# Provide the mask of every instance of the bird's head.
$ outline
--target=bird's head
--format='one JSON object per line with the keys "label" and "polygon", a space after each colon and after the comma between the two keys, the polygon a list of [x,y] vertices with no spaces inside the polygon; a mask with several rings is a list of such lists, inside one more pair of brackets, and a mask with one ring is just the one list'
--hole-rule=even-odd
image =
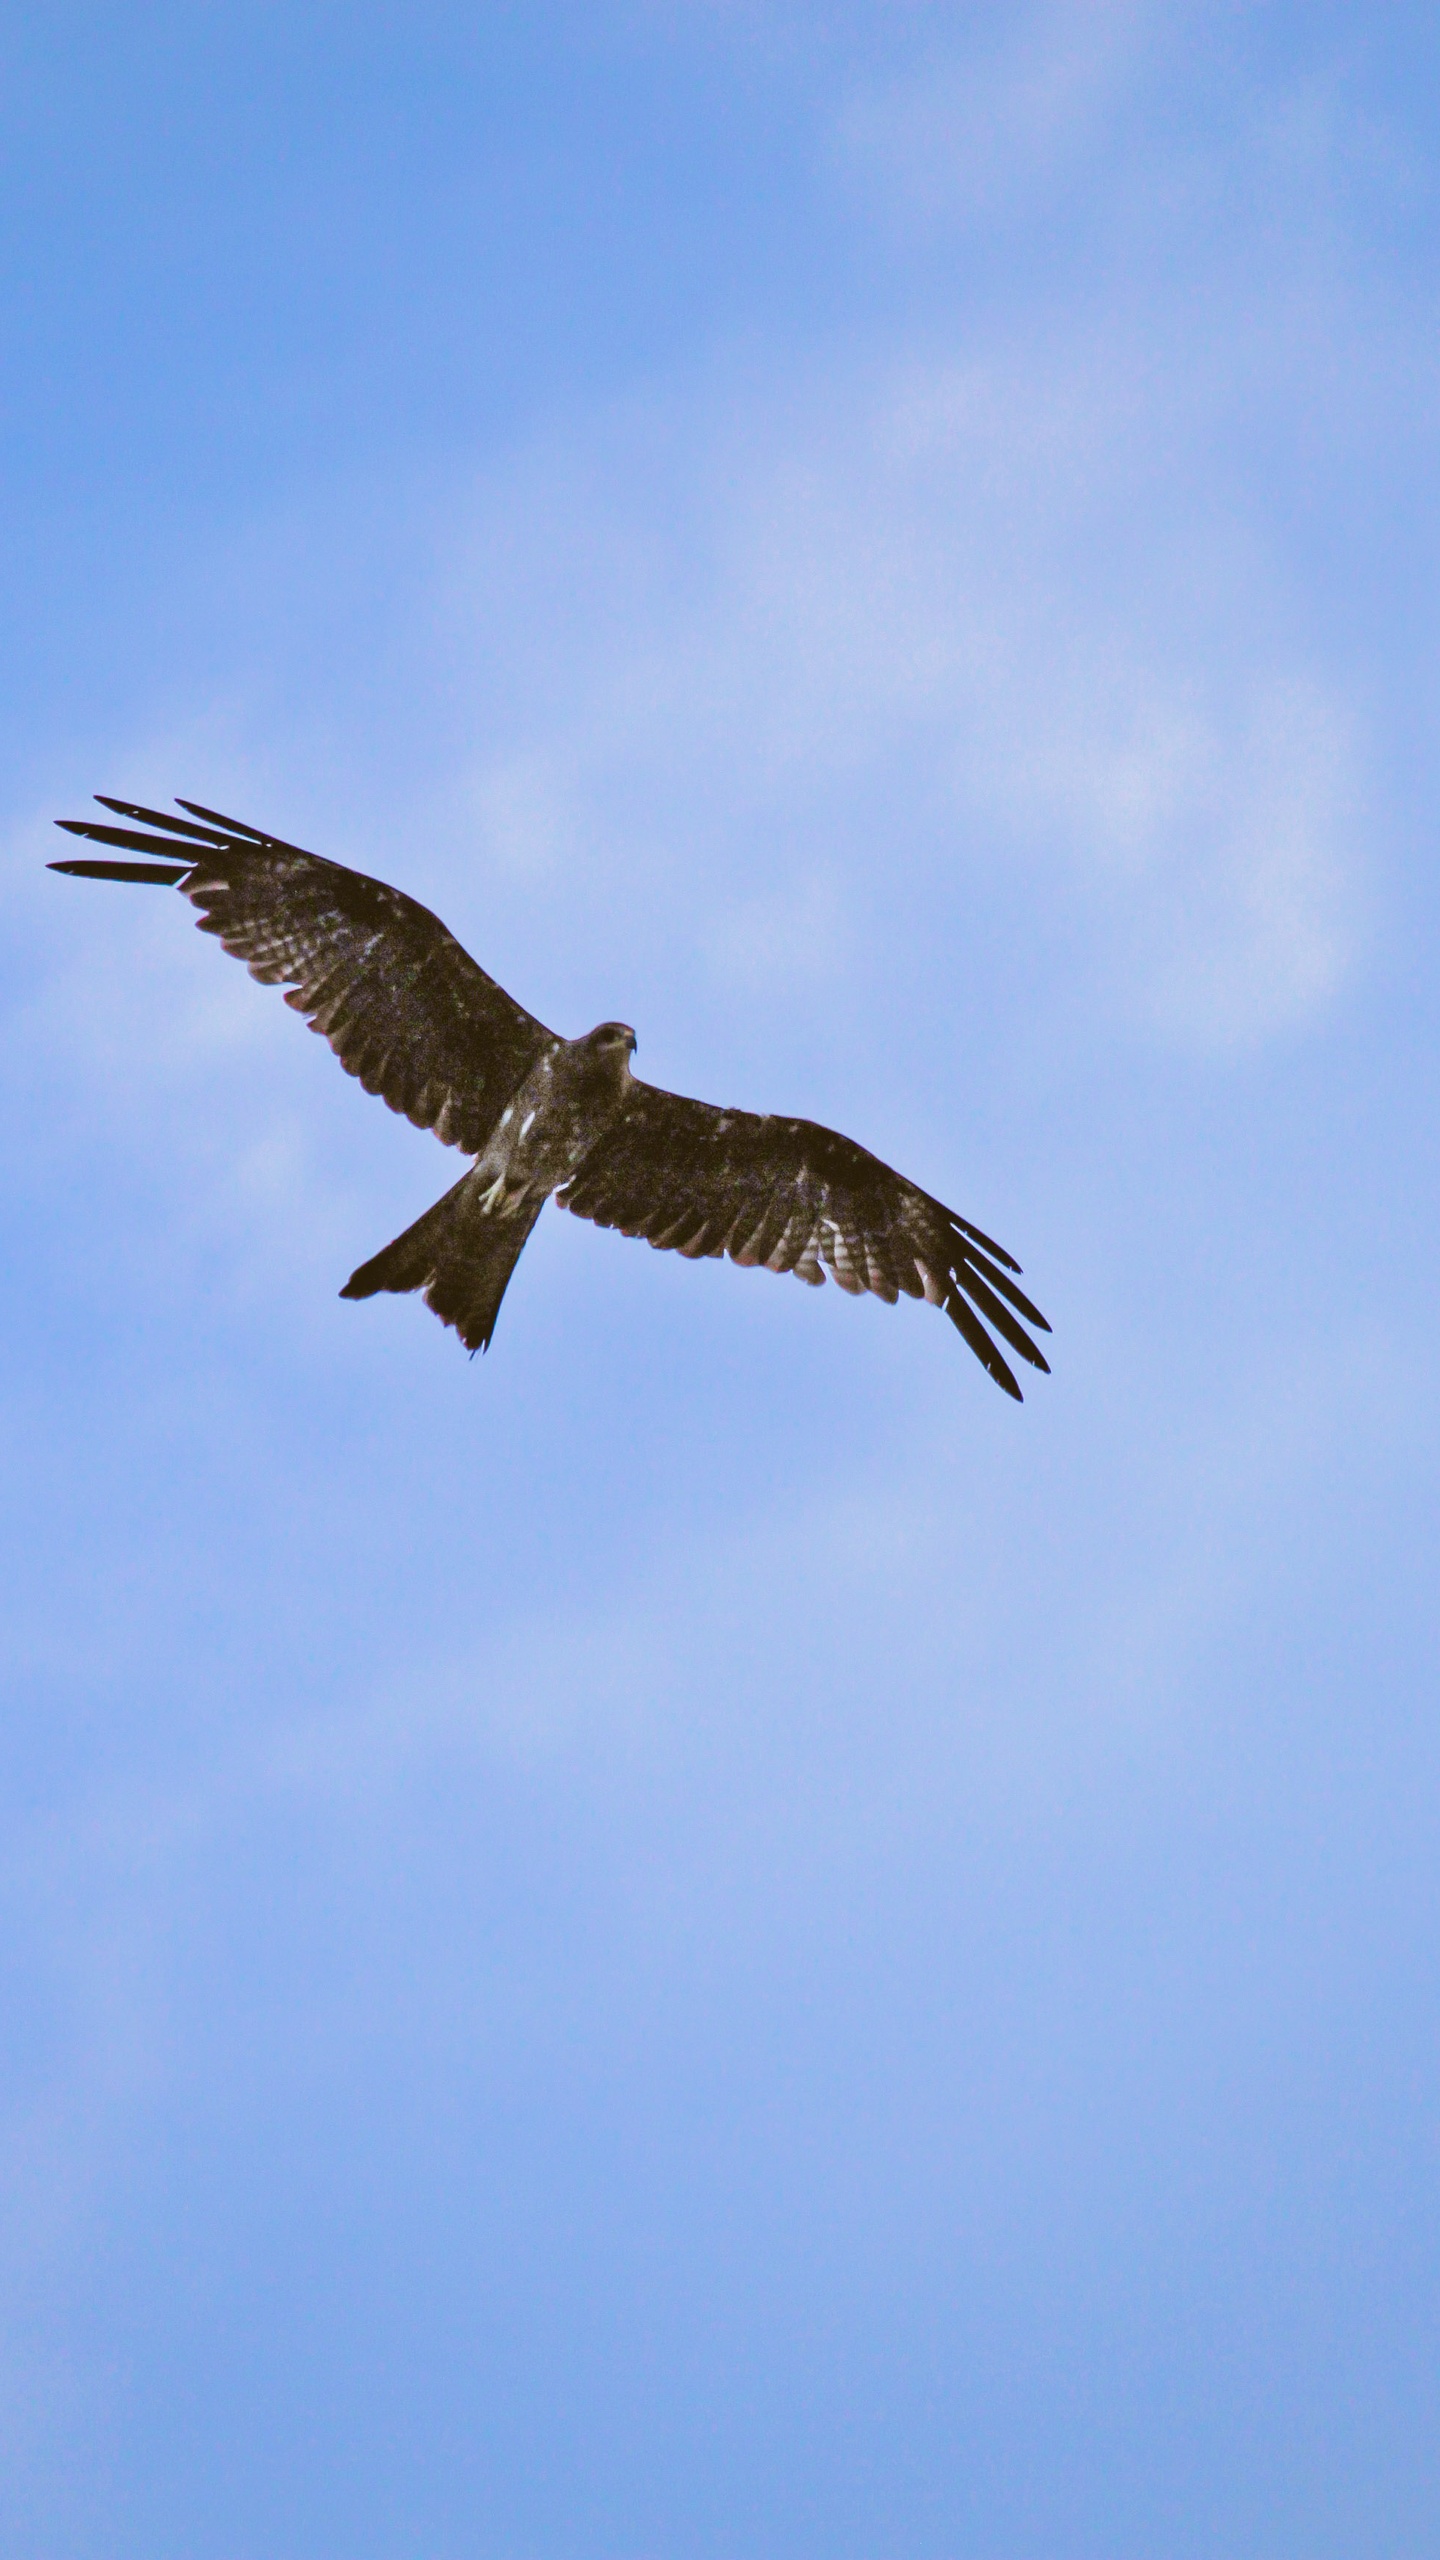
{"label": "bird's head", "polygon": [[599,1025],[585,1036],[584,1045],[608,1080],[612,1078],[622,1087],[629,1081],[629,1060],[637,1047],[636,1035],[630,1025],[610,1020]]}

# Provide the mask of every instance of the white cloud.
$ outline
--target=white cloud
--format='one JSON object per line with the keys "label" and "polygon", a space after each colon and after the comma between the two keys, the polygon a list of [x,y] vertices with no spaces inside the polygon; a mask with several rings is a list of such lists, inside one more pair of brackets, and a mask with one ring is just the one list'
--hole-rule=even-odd
{"label": "white cloud", "polygon": [[[700,394],[673,395],[665,411],[664,468],[637,470],[635,444],[656,422],[612,418],[579,456],[555,452],[520,548],[549,589],[573,530],[566,506],[580,489],[582,547],[603,514],[610,573],[525,709],[525,748],[483,754],[460,791],[500,865],[662,882],[683,854],[684,931],[725,975],[841,976],[860,950],[856,916],[877,888],[983,864],[1020,882],[1055,881],[1089,921],[1097,1002],[1182,1043],[1229,1047],[1299,1023],[1332,998],[1355,952],[1363,908],[1363,737],[1339,680],[1298,634],[1285,565],[1255,520],[1221,498],[1207,441],[1238,394],[1219,344],[1206,386],[1111,333],[1053,345],[1000,344],[966,362],[912,358],[815,377],[782,405],[756,393],[717,412]],[[479,601],[468,615],[447,598],[445,644],[470,663],[475,694],[524,602],[488,574],[492,524],[511,543],[528,468],[472,502],[461,544]]]}

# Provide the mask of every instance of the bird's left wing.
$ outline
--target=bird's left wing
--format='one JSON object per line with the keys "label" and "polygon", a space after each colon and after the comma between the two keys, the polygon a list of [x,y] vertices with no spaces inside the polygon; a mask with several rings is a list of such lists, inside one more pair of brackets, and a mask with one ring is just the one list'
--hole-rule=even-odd
{"label": "bird's left wing", "polygon": [[154,832],[87,821],[58,821],[67,832],[121,850],[156,857],[149,862],[79,859],[50,866],[72,875],[176,885],[200,911],[200,922],[261,981],[286,986],[287,999],[331,1045],[345,1068],[398,1112],[467,1153],[480,1153],[502,1106],[554,1036],[479,967],[436,916],[400,890],[196,805],[180,801],[185,820],[102,796],[102,805]]}
{"label": "bird's left wing", "polygon": [[1014,1283],[1018,1265],[993,1242],[848,1138],[808,1121],[724,1110],[635,1081],[620,1113],[557,1197],[573,1213],[693,1258],[722,1255],[821,1284],[827,1266],[840,1287],[854,1294],[870,1291],[893,1304],[901,1292],[941,1305],[994,1380],[1019,1401],[1020,1389],[990,1331],[1032,1366],[1045,1372],[1049,1365],[1018,1319],[1048,1333],[1046,1320]]}

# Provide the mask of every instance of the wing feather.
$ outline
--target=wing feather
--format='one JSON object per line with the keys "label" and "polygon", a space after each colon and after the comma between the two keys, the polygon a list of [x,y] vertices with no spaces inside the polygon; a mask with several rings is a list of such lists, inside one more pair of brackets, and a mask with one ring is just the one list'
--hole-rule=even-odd
{"label": "wing feather", "polygon": [[199,923],[262,982],[285,986],[287,1000],[330,1044],[346,1069],[397,1111],[468,1153],[481,1152],[501,1106],[554,1036],[485,973],[429,909],[386,884],[189,802],[185,819],[110,798],[101,803],[134,824],[122,827],[88,821],[59,821],[66,831],[101,844],[169,859],[166,873],[120,862],[55,865],[88,876],[174,882],[199,910]]}
{"label": "wing feather", "polygon": [[636,1082],[624,1109],[557,1197],[574,1213],[692,1258],[725,1252],[740,1265],[765,1267],[819,1285],[827,1267],[841,1289],[895,1302],[901,1292],[942,1306],[994,1380],[1018,1399],[1021,1391],[987,1323],[1010,1349],[1039,1370],[1048,1364],[1017,1318],[1048,1332],[1043,1316],[1005,1274],[1019,1268],[1000,1247],[853,1141],[811,1122],[721,1109]]}

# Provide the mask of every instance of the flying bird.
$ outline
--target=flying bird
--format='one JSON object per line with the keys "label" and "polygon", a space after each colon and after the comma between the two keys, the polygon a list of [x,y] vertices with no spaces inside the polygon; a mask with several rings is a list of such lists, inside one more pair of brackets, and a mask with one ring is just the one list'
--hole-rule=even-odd
{"label": "flying bird", "polygon": [[346,1281],[343,1298],[417,1291],[472,1352],[489,1346],[509,1277],[548,1196],[579,1216],[691,1258],[722,1256],[821,1285],[827,1268],[845,1292],[922,1298],[943,1309],[990,1376],[1018,1402],[1021,1390],[993,1335],[1036,1370],[1049,1366],[1025,1327],[1051,1329],[1015,1282],[1020,1266],[992,1239],[847,1137],[810,1121],[720,1108],[649,1086],[631,1073],[635,1031],[612,1020],[571,1041],[551,1032],[482,970],[435,915],[402,891],[187,800],[180,818],[97,794],[99,804],[130,824],[57,820],[66,832],[149,860],[67,859],[49,867],[73,876],[178,887],[199,911],[199,923],[265,983],[276,984],[366,1090],[476,1161],[440,1201]]}

